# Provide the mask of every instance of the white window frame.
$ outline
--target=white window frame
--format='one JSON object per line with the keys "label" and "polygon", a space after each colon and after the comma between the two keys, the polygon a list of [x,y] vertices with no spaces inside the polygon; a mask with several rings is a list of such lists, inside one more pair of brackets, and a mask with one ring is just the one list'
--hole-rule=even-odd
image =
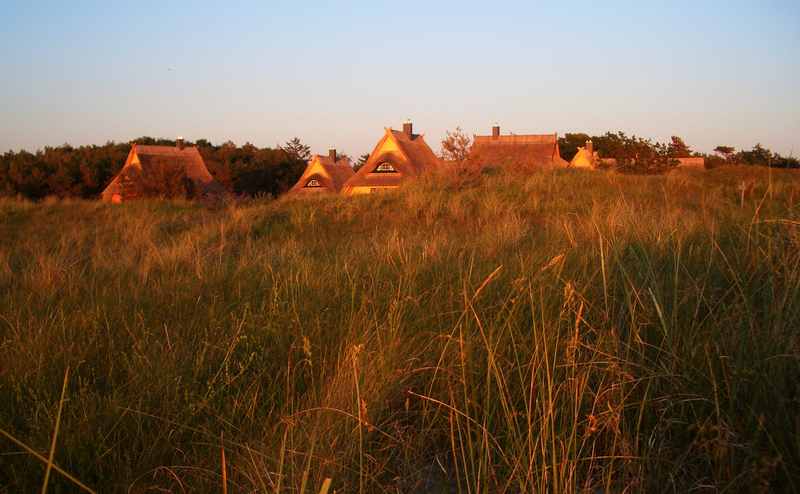
{"label": "white window frame", "polygon": [[[384,162],[379,163],[374,170],[374,173],[398,173],[396,167],[391,163],[387,161],[382,161]],[[380,169],[385,168],[387,169]]]}

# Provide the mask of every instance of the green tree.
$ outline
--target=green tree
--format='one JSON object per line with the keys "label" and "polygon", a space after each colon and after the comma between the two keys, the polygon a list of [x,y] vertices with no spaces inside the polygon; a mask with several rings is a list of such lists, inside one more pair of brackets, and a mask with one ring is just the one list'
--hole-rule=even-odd
{"label": "green tree", "polygon": [[364,166],[367,162],[370,156],[370,153],[365,153],[361,155],[360,154],[359,158],[353,167],[354,171],[357,171]]}
{"label": "green tree", "polygon": [[750,151],[742,151],[737,155],[738,161],[744,164],[759,166],[770,166],[773,159],[773,154],[769,149],[765,148],[758,142]]}
{"label": "green tree", "polygon": [[683,158],[690,157],[692,154],[690,147],[686,144],[682,138],[678,136],[671,136],[671,140],[668,146],[668,156],[671,158]]}
{"label": "green tree", "polygon": [[561,157],[567,161],[571,161],[577,152],[579,147],[583,147],[586,143],[586,141],[594,139],[587,134],[583,133],[566,133],[564,136],[559,138],[558,141],[559,149]]}
{"label": "green tree", "polygon": [[301,161],[307,161],[311,156],[310,147],[302,143],[298,137],[294,137],[285,144],[282,148],[289,156],[290,158]]}
{"label": "green tree", "polygon": [[723,157],[726,161],[730,161],[733,156],[735,152],[735,148],[731,146],[720,145],[716,147],[715,146],[714,151]]}
{"label": "green tree", "polygon": [[615,133],[609,132],[601,136],[591,137],[595,148],[603,157],[616,158],[619,168],[623,171],[633,173],[655,173],[665,169],[674,163],[669,156],[669,146],[636,136],[629,136],[620,130]]}

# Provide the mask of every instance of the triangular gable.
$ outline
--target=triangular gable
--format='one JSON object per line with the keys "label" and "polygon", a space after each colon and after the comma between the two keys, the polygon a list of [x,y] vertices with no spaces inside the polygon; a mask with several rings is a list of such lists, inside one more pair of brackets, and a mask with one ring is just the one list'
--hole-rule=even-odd
{"label": "triangular gable", "polygon": [[[347,183],[345,187],[345,192],[351,192],[355,187],[368,188],[390,188],[399,186],[401,182],[407,178],[417,176],[429,168],[438,166],[439,160],[426,144],[422,135],[414,134],[409,135],[386,127],[383,137],[378,142],[364,165]],[[388,163],[394,168],[395,172],[381,172],[379,168],[384,163]]]}
{"label": "triangular gable", "polygon": [[[331,158],[318,155],[314,155],[308,162],[307,166],[303,173],[294,186],[290,189],[289,193],[312,192],[321,192],[325,191],[334,192],[339,192],[347,179],[351,177],[354,173],[348,159],[343,159],[337,160],[335,164]],[[308,187],[310,180],[316,180],[320,186],[312,187]]]}
{"label": "triangular gable", "polygon": [[574,168],[582,168],[591,169],[596,168],[597,164],[599,160],[597,153],[591,153],[584,147],[579,147],[577,152],[573,158],[570,162],[570,166]]}
{"label": "triangular gable", "polygon": [[308,177],[317,176],[321,177],[327,181],[332,181],[333,178],[325,167],[321,163],[319,159],[314,159],[307,169],[307,173]]}
{"label": "triangular gable", "polygon": [[[365,164],[358,172],[366,174],[375,172],[377,168],[382,162],[387,161],[388,155],[393,157],[392,163],[400,174],[409,174],[410,170],[405,167],[410,164],[411,160],[406,152],[401,146],[398,140],[394,135],[392,129],[386,127],[384,136],[375,147],[373,151]],[[395,153],[399,156],[396,157],[391,155]]]}
{"label": "triangular gable", "polygon": [[321,188],[335,191],[335,187],[332,178],[321,164],[315,155],[308,163],[305,170],[296,184],[292,187],[291,191],[296,192],[307,188],[308,183],[313,179],[319,181],[321,185]]}

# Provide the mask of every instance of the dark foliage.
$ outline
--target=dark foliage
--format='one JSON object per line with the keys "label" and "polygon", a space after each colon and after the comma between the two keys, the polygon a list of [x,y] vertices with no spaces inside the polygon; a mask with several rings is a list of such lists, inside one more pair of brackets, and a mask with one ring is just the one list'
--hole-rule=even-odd
{"label": "dark foliage", "polygon": [[[56,147],[47,147],[34,153],[23,150],[16,152],[10,151],[0,156],[0,196],[21,196],[35,201],[48,196],[61,197],[96,198],[121,169],[133,143],[151,145],[175,145],[175,141],[150,137],[142,137],[128,143],[118,143],[110,142],[101,146],[96,145],[75,147],[66,144]],[[240,147],[229,141],[217,147],[205,139],[199,139],[196,143],[212,175],[229,191],[252,196],[269,194],[275,196],[289,189],[302,173],[305,165],[303,158],[282,148],[259,148],[249,143]],[[303,148],[299,140],[295,139],[293,143]]]}
{"label": "dark foliage", "polygon": [[742,150],[733,157],[734,161],[742,164],[760,166],[768,166],[778,168],[800,168],[800,162],[797,158],[791,157],[784,157],[764,147],[759,143],[754,146],[751,150],[747,151]]}
{"label": "dark foliage", "polygon": [[310,159],[311,155],[310,147],[302,143],[298,137],[294,137],[281,147],[281,149],[294,159],[304,161]]}
{"label": "dark foliage", "polygon": [[661,171],[675,164],[671,154],[671,146],[635,136],[629,136],[623,132],[619,131],[615,133],[609,132],[599,136],[591,136],[585,133],[577,133],[567,134],[558,140],[561,157],[568,161],[574,157],[580,147],[585,146],[587,140],[592,140],[595,150],[603,158],[615,158],[621,171],[644,173],[651,173]]}
{"label": "dark foliage", "polygon": [[780,168],[800,168],[800,161],[796,158],[783,156],[757,144],[750,150],[736,152],[734,148],[729,146],[717,146],[714,150],[716,155],[693,152],[680,136],[672,136],[669,143],[664,144],[635,136],[629,136],[622,131],[610,132],[595,137],[584,133],[568,133],[558,139],[561,156],[569,162],[588,139],[593,142],[594,150],[598,152],[601,158],[615,158],[621,171],[639,173],[655,173],[676,165],[677,159],[694,156],[704,157],[708,168],[731,164],[739,164]]}
{"label": "dark foliage", "polygon": [[123,165],[130,148],[130,144],[117,144],[112,142],[102,146],[83,146],[75,148],[67,144],[57,147],[48,147],[35,153],[25,151],[15,152],[10,151],[0,156],[0,195],[20,195],[30,199],[40,199],[50,195],[62,197],[90,197],[97,196]]}
{"label": "dark foliage", "polygon": [[588,134],[582,133],[566,133],[564,136],[559,138],[558,141],[560,153],[563,159],[570,162],[577,153],[579,147],[583,147],[588,140],[593,139]]}
{"label": "dark foliage", "polygon": [[370,153],[365,153],[361,155],[360,154],[359,158],[353,167],[354,171],[358,172],[357,171],[366,164],[370,156]]}
{"label": "dark foliage", "polygon": [[677,136],[671,136],[671,140],[667,147],[669,156],[672,158],[687,158],[692,156],[692,152],[689,146],[685,143],[681,137]]}
{"label": "dark foliage", "polygon": [[678,163],[670,157],[669,145],[636,136],[628,136],[623,132],[619,131],[615,133],[608,132],[601,136],[592,137],[594,148],[602,157],[615,158],[620,169],[629,172],[640,172],[649,173],[662,171]]}

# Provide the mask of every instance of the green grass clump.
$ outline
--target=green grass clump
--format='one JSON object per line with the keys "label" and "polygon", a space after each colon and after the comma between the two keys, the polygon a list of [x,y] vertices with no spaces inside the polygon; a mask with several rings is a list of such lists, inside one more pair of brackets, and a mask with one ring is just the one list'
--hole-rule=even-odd
{"label": "green grass clump", "polygon": [[[116,206],[92,202],[0,202],[0,428],[46,458],[54,441],[53,469],[4,436],[0,436],[0,492],[40,490],[47,470],[50,493],[78,489],[60,470],[101,492],[221,492],[224,483],[231,492],[318,492],[329,477],[331,492],[796,492],[800,487],[800,186],[797,173],[725,168],[704,172],[642,177],[567,170],[520,176],[508,172],[463,183],[434,176],[395,192],[366,197],[257,201],[212,211],[187,202],[140,202]],[[64,400],[60,392],[70,368]]]}

